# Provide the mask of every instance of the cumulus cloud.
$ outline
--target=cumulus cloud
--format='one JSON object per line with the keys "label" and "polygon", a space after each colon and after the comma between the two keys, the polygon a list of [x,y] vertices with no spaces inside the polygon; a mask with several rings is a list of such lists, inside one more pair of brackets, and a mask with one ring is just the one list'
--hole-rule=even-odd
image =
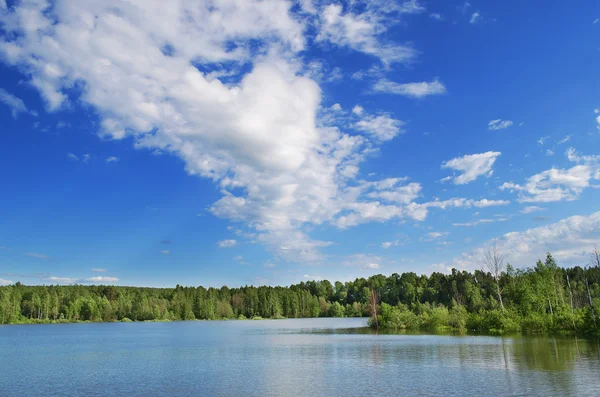
{"label": "cumulus cloud", "polygon": [[519,192],[519,202],[543,202],[570,201],[578,199],[583,190],[591,186],[591,181],[600,179],[600,156],[595,155],[587,156],[578,154],[575,149],[571,148],[566,151],[567,158],[571,161],[579,164],[567,169],[561,169],[553,168],[534,175],[528,178],[524,184],[518,184],[511,182],[506,182],[500,186],[500,190],[506,190]]}
{"label": "cumulus cloud", "polygon": [[373,91],[399,95],[416,98],[423,98],[427,96],[445,94],[447,91],[445,85],[437,79],[435,79],[430,82],[417,82],[401,84],[384,79],[379,79],[373,86]]}
{"label": "cumulus cloud", "polygon": [[508,128],[512,126],[514,122],[510,120],[506,120],[496,119],[497,120],[493,120],[488,123],[488,129],[491,130],[499,130]]}
{"label": "cumulus cloud", "polygon": [[[182,0],[177,2],[62,0],[50,3],[35,0],[17,3],[2,15],[4,34],[0,39],[0,58],[25,73],[44,100],[48,111],[52,112],[81,103],[99,117],[100,135],[114,139],[131,139],[136,149],[179,156],[189,174],[212,180],[219,188],[221,197],[207,209],[214,215],[233,221],[249,229],[246,234],[285,260],[313,261],[319,258],[319,250],[332,242],[315,240],[306,234],[307,227],[329,223],[342,228],[368,222],[381,222],[400,218],[424,219],[430,206],[408,201],[421,193],[419,183],[383,188],[357,180],[361,164],[378,150],[377,146],[402,132],[403,123],[387,115],[367,115],[355,106],[350,123],[335,125],[324,123],[319,119],[322,95],[319,84],[307,76],[303,54],[309,44],[343,46],[381,59],[381,71],[394,63],[411,61],[416,53],[410,46],[386,42],[386,30],[403,15],[425,11],[416,0],[383,6],[383,0],[364,2],[361,6],[344,9],[335,4],[325,6],[303,1],[303,16],[299,17],[292,2],[258,1],[208,1]],[[75,155],[85,164],[90,155]]]}
{"label": "cumulus cloud", "polygon": [[360,116],[363,113],[364,109],[363,107],[359,105],[355,105],[352,110],[352,114],[353,113]]}
{"label": "cumulus cloud", "polygon": [[392,139],[402,132],[401,128],[405,122],[393,118],[387,115],[381,115],[375,116],[369,115],[354,124],[354,127],[359,130],[365,132],[371,136],[381,141],[388,141]]}
{"label": "cumulus cloud", "polygon": [[324,7],[320,13],[318,26],[319,32],[316,39],[319,43],[325,41],[336,45],[346,47],[379,58],[385,65],[412,60],[416,55],[416,51],[408,45],[401,45],[393,43],[384,43],[383,37],[389,26],[398,22],[397,15],[418,13],[425,10],[415,1],[409,1],[399,4],[373,0],[366,3],[361,12],[356,9],[344,10],[341,4],[330,4]]}
{"label": "cumulus cloud", "polygon": [[573,216],[562,220],[556,223],[523,231],[510,232],[475,249],[467,252],[445,264],[449,268],[467,269],[472,270],[480,267],[481,260],[488,247],[495,243],[501,251],[507,255],[506,259],[512,266],[519,267],[534,266],[536,261],[543,258],[547,252],[551,253],[560,265],[567,266],[579,265],[584,266],[588,264],[590,254],[600,239],[600,211],[587,216]]}
{"label": "cumulus cloud", "polygon": [[217,243],[219,247],[223,248],[227,248],[234,247],[236,244],[237,246],[237,240],[233,239],[225,239],[227,240],[222,240]]}
{"label": "cumulus cloud", "polygon": [[398,246],[402,244],[400,240],[397,240],[393,241],[384,242],[381,244],[381,248],[386,249],[387,249],[394,246]]}
{"label": "cumulus cloud", "polygon": [[501,153],[497,152],[489,151],[484,153],[468,155],[452,159],[443,163],[442,164],[441,169],[447,168],[459,172],[459,175],[452,177],[453,184],[459,185],[466,184],[475,180],[480,176],[485,175],[491,175],[493,165]]}
{"label": "cumulus cloud", "polygon": [[10,93],[4,89],[0,88],[0,103],[4,104],[10,108],[13,118],[17,117],[19,113],[27,113],[28,110],[23,101],[19,98]]}

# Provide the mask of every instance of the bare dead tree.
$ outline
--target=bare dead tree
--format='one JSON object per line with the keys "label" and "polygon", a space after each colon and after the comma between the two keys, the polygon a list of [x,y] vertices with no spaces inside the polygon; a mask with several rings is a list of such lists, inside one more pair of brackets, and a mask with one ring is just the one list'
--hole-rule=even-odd
{"label": "bare dead tree", "polygon": [[376,329],[379,330],[378,320],[377,315],[377,308],[378,298],[377,294],[375,290],[371,290],[368,298],[369,310],[376,326]]}
{"label": "bare dead tree", "polygon": [[497,297],[501,308],[502,312],[505,313],[505,309],[503,305],[502,294],[502,290],[500,287],[500,279],[502,274],[505,270],[505,257],[500,251],[496,243],[488,249],[484,256],[482,260],[482,268],[484,272],[490,272],[496,284]]}
{"label": "bare dead tree", "polygon": [[600,248],[597,246],[595,246],[594,250],[591,255],[591,266],[594,267],[600,268]]}

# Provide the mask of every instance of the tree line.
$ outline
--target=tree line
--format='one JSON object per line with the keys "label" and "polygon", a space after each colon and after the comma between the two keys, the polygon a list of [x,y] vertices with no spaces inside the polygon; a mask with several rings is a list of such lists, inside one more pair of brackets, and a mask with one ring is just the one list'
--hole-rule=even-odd
{"label": "tree line", "polygon": [[551,254],[531,268],[517,269],[503,263],[498,252],[490,251],[481,270],[470,272],[453,269],[450,274],[435,272],[428,276],[410,272],[388,276],[377,275],[348,282],[308,281],[286,287],[255,286],[210,288],[198,287],[153,288],[98,285],[51,285],[29,286],[18,283],[0,288],[0,324],[66,322],[160,321],[269,318],[348,317],[371,316],[370,324],[377,328],[397,330],[402,329],[452,329],[485,332],[567,332],[600,334],[600,253],[596,250],[596,262],[592,266],[567,268],[559,267]]}

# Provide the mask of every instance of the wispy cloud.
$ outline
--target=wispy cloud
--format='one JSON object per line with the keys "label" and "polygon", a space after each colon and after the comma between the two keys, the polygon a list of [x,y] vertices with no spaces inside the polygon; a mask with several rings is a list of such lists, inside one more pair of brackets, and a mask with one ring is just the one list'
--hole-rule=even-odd
{"label": "wispy cloud", "polygon": [[12,117],[15,118],[17,117],[19,113],[27,113],[28,110],[23,101],[19,98],[5,90],[0,87],[0,103],[4,104],[10,108],[11,110]]}
{"label": "wispy cloud", "polygon": [[471,17],[469,21],[470,24],[474,24],[480,21],[481,20],[481,16],[479,12],[480,11],[475,11],[477,12],[472,13]]}
{"label": "wispy cloud", "polygon": [[513,124],[513,120],[508,120],[497,119],[490,121],[488,124],[488,129],[491,130],[499,130],[508,128],[512,126]]}
{"label": "wispy cloud", "polygon": [[387,115],[379,115],[377,116],[366,116],[361,120],[355,123],[354,126],[357,130],[365,132],[371,136],[381,141],[388,141],[392,139],[402,132],[403,121],[395,119]]}
{"label": "wispy cloud", "polygon": [[0,285],[9,285],[13,284],[13,281],[12,280],[8,280],[1,278],[0,279]]}
{"label": "wispy cloud", "polygon": [[172,252],[169,250],[161,250],[160,252],[164,255],[168,255]]}
{"label": "wispy cloud", "polygon": [[93,276],[95,277],[86,278],[85,281],[92,283],[115,283],[119,281],[120,281],[120,279],[115,277],[99,276]]}
{"label": "wispy cloud", "polygon": [[237,240],[233,239],[227,239],[223,240],[217,242],[218,246],[222,248],[230,248],[235,246],[236,244],[237,246]]}
{"label": "wispy cloud", "polygon": [[400,95],[415,98],[422,98],[433,95],[441,95],[447,92],[446,86],[437,79],[435,79],[429,82],[415,82],[402,84],[384,79],[378,80],[373,86],[374,91],[379,92]]}
{"label": "wispy cloud", "polygon": [[91,271],[94,272],[100,273],[107,272],[107,269],[101,268],[92,268]]}
{"label": "wispy cloud", "polygon": [[564,137],[564,138],[557,142],[557,144],[563,144],[569,141],[572,137],[572,135],[568,135]]}
{"label": "wispy cloud", "polygon": [[305,274],[303,277],[307,279],[318,281],[322,280],[323,278],[320,276],[311,275]]}
{"label": "wispy cloud", "polygon": [[529,214],[531,213],[545,210],[544,208],[537,206],[527,206],[521,210],[521,213],[525,214]]}
{"label": "wispy cloud", "polygon": [[47,255],[39,253],[33,252],[27,252],[23,254],[26,256],[31,257],[39,259],[47,259],[48,257]]}
{"label": "wispy cloud", "polygon": [[487,223],[492,223],[495,221],[492,219],[479,219],[471,222],[459,223],[452,223],[452,226],[459,227],[471,227]]}
{"label": "wispy cloud", "polygon": [[107,164],[110,163],[115,163],[119,161],[119,158],[114,156],[110,156],[112,157],[105,158],[107,159],[105,160]]}
{"label": "wispy cloud", "polygon": [[65,277],[49,276],[51,277],[47,277],[43,278],[43,280],[54,284],[73,284],[79,281],[77,278]]}

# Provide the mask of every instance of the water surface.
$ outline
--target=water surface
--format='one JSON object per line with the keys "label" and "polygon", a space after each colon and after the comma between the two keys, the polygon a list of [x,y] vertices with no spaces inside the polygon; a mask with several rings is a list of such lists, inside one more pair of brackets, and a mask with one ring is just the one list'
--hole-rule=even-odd
{"label": "water surface", "polygon": [[415,395],[475,396],[550,395],[600,396],[600,348],[597,342],[573,338],[412,335],[376,335],[365,331],[365,319],[299,319],[294,320],[236,321],[208,321],[161,323],[115,323],[0,326],[0,396],[374,396]]}

